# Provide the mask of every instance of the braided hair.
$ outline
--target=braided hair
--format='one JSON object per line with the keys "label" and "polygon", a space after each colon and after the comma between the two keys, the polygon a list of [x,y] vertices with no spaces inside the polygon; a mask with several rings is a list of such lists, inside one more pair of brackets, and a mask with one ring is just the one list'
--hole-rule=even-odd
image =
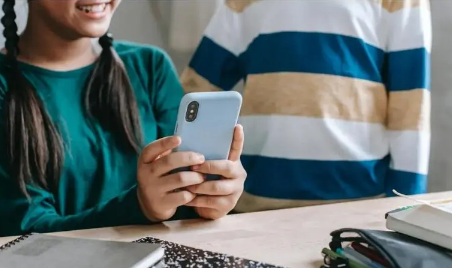
{"label": "braided hair", "polygon": [[[18,65],[19,43],[18,27],[16,23],[15,0],[5,0],[2,7],[4,14],[1,22],[4,27],[3,34],[5,38],[7,82],[7,90],[3,108],[6,122],[5,141],[7,150],[8,172],[12,178],[16,179],[22,191],[28,196],[26,186],[30,184],[54,192],[58,184],[64,158],[63,142],[58,130],[46,111],[45,106],[32,84],[23,75]],[[84,103],[86,112],[89,117],[101,125],[103,129],[113,134],[122,150],[126,153],[137,153],[141,150],[142,136],[136,99],[130,82],[122,62],[113,47],[113,39],[111,34],[107,33],[99,39],[102,51],[86,84]]]}

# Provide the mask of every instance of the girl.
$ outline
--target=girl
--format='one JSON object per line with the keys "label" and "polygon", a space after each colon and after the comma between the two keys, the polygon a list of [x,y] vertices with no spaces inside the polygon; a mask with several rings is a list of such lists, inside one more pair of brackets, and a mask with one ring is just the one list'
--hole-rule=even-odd
{"label": "girl", "polygon": [[[0,236],[18,235],[33,232],[49,232],[132,224],[140,224],[199,216],[209,219],[219,219],[232,209],[241,193],[246,175],[239,161],[243,143],[243,132],[240,126],[236,128],[229,161],[204,161],[203,156],[192,152],[169,153],[182,142],[178,137],[164,137],[172,134],[179,102],[182,96],[182,90],[171,62],[164,52],[153,47],[125,42],[115,42],[107,32],[112,16],[121,0],[104,0],[62,1],[45,0],[29,1],[29,13],[27,27],[19,38],[15,21],[14,0],[5,0],[3,6],[4,16],[2,20],[6,44],[0,56],[0,139],[2,151],[0,155]],[[228,179],[212,182],[203,182],[203,173],[219,174]],[[192,165],[196,171],[167,175],[170,170]],[[100,55],[92,44],[91,39],[99,37]]]}

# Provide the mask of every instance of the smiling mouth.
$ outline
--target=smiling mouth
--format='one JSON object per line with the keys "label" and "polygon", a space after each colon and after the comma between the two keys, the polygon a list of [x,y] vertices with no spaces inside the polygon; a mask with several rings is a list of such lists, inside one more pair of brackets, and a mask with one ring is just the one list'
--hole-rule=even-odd
{"label": "smiling mouth", "polygon": [[111,3],[98,3],[100,4],[95,4],[77,5],[76,8],[86,13],[101,13],[105,11],[107,6],[108,5]]}

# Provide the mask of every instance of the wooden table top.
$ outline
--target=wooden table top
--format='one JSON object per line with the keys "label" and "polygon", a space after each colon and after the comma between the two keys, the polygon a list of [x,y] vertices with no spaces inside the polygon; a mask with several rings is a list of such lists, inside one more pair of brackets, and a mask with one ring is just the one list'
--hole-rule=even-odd
{"label": "wooden table top", "polygon": [[[287,267],[319,267],[322,263],[321,249],[329,244],[330,238],[329,233],[334,230],[347,227],[374,229],[385,229],[384,214],[389,211],[398,207],[413,204],[410,200],[397,197],[319,206],[273,211],[233,215],[214,221],[191,220],[187,221],[175,221],[153,226],[129,226],[76,231],[55,234],[60,236],[84,238],[117,241],[133,241],[143,237],[150,236],[198,248],[219,252]],[[452,198],[452,192],[443,192],[424,195],[416,198],[431,200]],[[13,238],[0,238],[0,245],[9,241]]]}

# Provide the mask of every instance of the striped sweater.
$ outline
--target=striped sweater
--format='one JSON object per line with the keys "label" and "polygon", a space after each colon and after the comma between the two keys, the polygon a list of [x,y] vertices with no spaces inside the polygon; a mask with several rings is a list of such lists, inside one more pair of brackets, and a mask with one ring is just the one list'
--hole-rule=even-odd
{"label": "striped sweater", "polygon": [[248,174],[244,193],[236,209],[242,212],[281,208],[372,197],[391,194],[392,188],[409,195],[426,192],[430,141],[430,88],[431,15],[428,0],[233,0],[227,2],[213,17],[187,69],[182,73],[181,80],[186,92],[201,91],[232,90],[239,81],[244,80],[244,101],[240,120],[244,127],[246,138],[242,162]]}

